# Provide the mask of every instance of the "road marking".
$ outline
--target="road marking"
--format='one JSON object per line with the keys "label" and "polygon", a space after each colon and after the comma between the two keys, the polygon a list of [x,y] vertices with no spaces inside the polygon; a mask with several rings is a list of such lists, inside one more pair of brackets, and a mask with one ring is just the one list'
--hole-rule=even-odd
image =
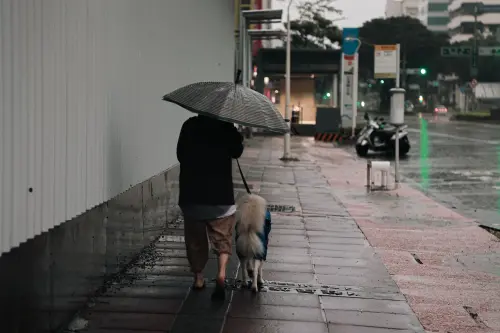
{"label": "road marking", "polygon": [[[437,137],[443,137],[455,139],[465,141],[480,143],[484,143],[493,145],[497,145],[500,144],[500,140],[487,140],[471,138],[467,138],[460,136],[448,134],[440,133],[433,132],[429,131],[429,135]],[[421,132],[419,129],[409,128],[408,127],[408,132],[420,133]]]}

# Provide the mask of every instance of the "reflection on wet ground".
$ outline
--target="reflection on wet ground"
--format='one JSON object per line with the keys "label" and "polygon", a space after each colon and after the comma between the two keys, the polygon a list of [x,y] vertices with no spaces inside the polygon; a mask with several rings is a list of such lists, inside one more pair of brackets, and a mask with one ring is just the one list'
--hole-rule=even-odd
{"label": "reflection on wet ground", "polygon": [[[500,125],[450,121],[446,118],[432,119],[427,119],[427,131],[422,130],[419,118],[411,116],[407,120],[412,148],[407,159],[401,160],[401,170],[404,180],[412,183],[435,199],[455,209],[462,214],[475,219],[480,223],[492,226],[500,227],[500,172]],[[421,140],[421,135],[424,131],[428,133],[428,140]]]}

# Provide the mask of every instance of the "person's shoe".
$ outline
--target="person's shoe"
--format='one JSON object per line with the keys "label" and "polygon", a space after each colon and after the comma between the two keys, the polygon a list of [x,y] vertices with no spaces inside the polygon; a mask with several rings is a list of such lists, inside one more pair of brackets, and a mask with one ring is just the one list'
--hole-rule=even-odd
{"label": "person's shoe", "polygon": [[223,281],[216,280],[215,287],[211,297],[213,301],[224,301],[225,299],[226,294],[225,289],[225,282]]}

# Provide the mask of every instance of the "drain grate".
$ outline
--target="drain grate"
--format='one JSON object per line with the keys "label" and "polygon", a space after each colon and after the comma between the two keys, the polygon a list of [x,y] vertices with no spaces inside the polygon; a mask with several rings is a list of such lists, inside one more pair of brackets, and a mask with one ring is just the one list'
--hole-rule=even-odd
{"label": "drain grate", "polygon": [[[261,290],[261,292],[274,292],[302,294],[313,294],[321,296],[331,296],[354,297],[363,297],[360,293],[354,290],[350,287],[319,285],[297,283],[274,281],[266,281],[264,286]],[[226,288],[232,290],[239,290],[244,289],[240,280],[232,279],[226,279]]]}
{"label": "drain grate", "polygon": [[290,205],[268,205],[268,208],[270,212],[288,213],[292,213],[295,212],[295,207]]}

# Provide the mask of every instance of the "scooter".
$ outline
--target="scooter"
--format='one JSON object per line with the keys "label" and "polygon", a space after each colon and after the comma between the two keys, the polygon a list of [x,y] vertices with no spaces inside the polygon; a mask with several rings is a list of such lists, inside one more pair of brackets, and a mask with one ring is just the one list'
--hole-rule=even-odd
{"label": "scooter", "polygon": [[[377,152],[395,153],[395,140],[397,127],[386,123],[383,118],[378,119],[377,117],[373,119],[365,112],[364,118],[367,123],[358,136],[355,148],[358,156],[365,157],[370,150]],[[408,137],[408,133],[405,129],[408,127],[405,125],[399,128],[399,153],[400,157],[407,155],[411,146]]]}

